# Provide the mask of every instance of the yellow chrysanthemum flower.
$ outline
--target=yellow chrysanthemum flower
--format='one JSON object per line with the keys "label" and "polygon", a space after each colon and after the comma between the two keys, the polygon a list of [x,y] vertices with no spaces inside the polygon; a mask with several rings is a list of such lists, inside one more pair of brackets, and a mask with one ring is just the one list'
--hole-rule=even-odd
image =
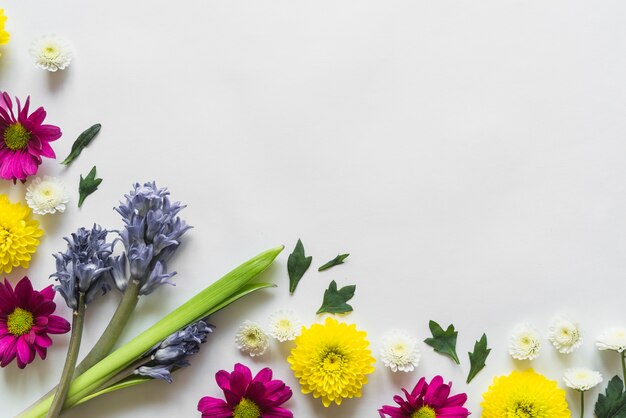
{"label": "yellow chrysanthemum flower", "polygon": [[28,268],[31,256],[36,250],[43,232],[39,227],[38,221],[30,219],[31,212],[28,206],[18,203],[12,204],[6,195],[0,195],[0,272],[10,273],[14,267],[20,266],[24,268]]}
{"label": "yellow chrysanthemum flower", "polygon": [[8,43],[10,39],[10,35],[5,29],[5,23],[7,19],[6,15],[4,13],[4,9],[0,9],[0,45],[3,45]]}
{"label": "yellow chrysanthemum flower", "polygon": [[515,371],[507,376],[496,377],[488,390],[483,396],[483,401],[481,405],[483,409],[482,418],[571,418],[571,413],[568,408],[565,391],[557,387],[557,383],[529,369],[523,372]]}
{"label": "yellow chrysanthemum flower", "polygon": [[367,375],[375,371],[372,365],[376,360],[372,357],[366,332],[357,330],[355,325],[341,323],[332,318],[327,318],[324,324],[315,324],[308,328],[303,328],[301,335],[297,337],[295,341],[296,347],[292,350],[288,360],[295,375],[300,381],[301,389],[304,394],[312,393],[315,398],[321,398],[325,408],[334,402],[339,406],[344,398],[360,397],[362,386],[368,382]]}

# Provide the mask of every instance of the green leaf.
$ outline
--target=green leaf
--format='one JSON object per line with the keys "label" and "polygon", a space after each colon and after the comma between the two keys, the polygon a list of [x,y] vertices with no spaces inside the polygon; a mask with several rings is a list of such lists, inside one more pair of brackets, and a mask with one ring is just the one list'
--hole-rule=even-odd
{"label": "green leaf", "polygon": [[84,179],[81,174],[79,185],[79,198],[78,207],[81,207],[86,197],[90,195],[95,192],[102,181],[102,178],[96,178],[96,166],[94,166],[89,173]]}
{"label": "green leaf", "polygon": [[323,271],[335,266],[339,265],[344,263],[344,260],[351,254],[341,254],[339,255],[338,255],[333,259],[326,263],[320,267],[319,267],[318,271]]}
{"label": "green leaf", "polygon": [[353,298],[355,292],[356,286],[354,285],[345,286],[338,290],[336,282],[333,280],[330,284],[328,289],[325,291],[322,305],[317,312],[317,314],[326,313],[338,314],[350,312],[353,310],[352,306],[346,303],[348,301]]}
{"label": "green leaf", "polygon": [[66,158],[61,164],[68,166],[73,160],[79,156],[82,151],[95,137],[99,132],[101,128],[101,124],[97,123],[92,126],[80,134],[72,146],[70,153]]}
{"label": "green leaf", "polygon": [[99,396],[129,387],[131,387],[148,381],[152,381],[153,379],[147,376],[133,375],[117,383],[107,387],[92,394],[78,401],[75,405],[79,405]]}
{"label": "green leaf", "polygon": [[449,356],[456,364],[460,364],[458,356],[456,352],[456,344],[458,333],[452,324],[444,331],[440,325],[434,321],[430,320],[429,327],[433,337],[423,341],[437,352]]}
{"label": "green leaf", "polygon": [[608,384],[605,394],[600,394],[595,406],[595,413],[598,418],[626,418],[626,392],[624,392],[624,385],[621,379],[617,376],[614,376]]}
{"label": "green leaf", "polygon": [[306,257],[303,245],[300,239],[299,239],[293,252],[289,255],[287,264],[290,283],[289,288],[290,293],[294,292],[299,282],[312,263],[312,257]]}
{"label": "green leaf", "polygon": [[486,366],[485,362],[491,351],[491,350],[487,345],[487,338],[486,334],[483,334],[480,340],[475,342],[474,351],[469,353],[470,363],[470,369],[468,377],[466,383],[469,384],[480,371]]}

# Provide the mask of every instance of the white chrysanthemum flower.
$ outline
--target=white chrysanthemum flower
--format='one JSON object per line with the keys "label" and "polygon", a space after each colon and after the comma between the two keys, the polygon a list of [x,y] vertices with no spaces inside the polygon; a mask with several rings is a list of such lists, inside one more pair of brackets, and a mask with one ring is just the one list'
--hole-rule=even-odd
{"label": "white chrysanthemum flower", "polygon": [[293,311],[289,310],[279,310],[270,316],[269,321],[269,335],[281,342],[294,340],[301,333],[302,323]]}
{"label": "white chrysanthemum flower", "polygon": [[521,360],[534,360],[539,356],[541,348],[541,342],[539,334],[535,328],[527,324],[523,324],[516,328],[510,338],[509,353],[514,359]]}
{"label": "white chrysanthemum flower", "polygon": [[407,372],[411,372],[418,366],[421,355],[418,345],[418,339],[407,332],[398,330],[392,330],[383,336],[382,341],[382,346],[380,352],[381,358],[384,364],[394,372],[400,371]]}
{"label": "white chrysanthemum flower", "polygon": [[583,340],[581,331],[577,323],[563,317],[557,317],[552,320],[549,329],[549,340],[558,351],[562,354],[571,354],[574,350],[582,345]]}
{"label": "white chrysanthemum flower", "polygon": [[621,353],[626,350],[626,328],[612,328],[603,333],[597,340],[596,345],[599,350],[613,350]]}
{"label": "white chrysanthemum flower", "polygon": [[269,337],[257,323],[250,321],[244,321],[240,327],[235,337],[237,346],[239,350],[250,355],[252,357],[263,355],[269,346]]}
{"label": "white chrysanthemum flower", "polygon": [[44,36],[35,41],[30,49],[30,53],[35,59],[35,65],[40,68],[53,72],[67,68],[70,64],[73,56],[72,48],[66,40],[55,35],[51,35],[49,36]]}
{"label": "white chrysanthemum flower", "polygon": [[566,370],[563,379],[566,385],[570,388],[583,392],[591,389],[601,383],[603,379],[602,375],[599,372],[585,368],[579,367],[575,367]]}
{"label": "white chrysanthemum flower", "polygon": [[41,215],[50,214],[57,212],[64,212],[69,201],[69,194],[65,185],[58,179],[53,177],[45,176],[43,179],[39,177],[35,178],[28,187],[25,196],[27,203],[34,213]]}

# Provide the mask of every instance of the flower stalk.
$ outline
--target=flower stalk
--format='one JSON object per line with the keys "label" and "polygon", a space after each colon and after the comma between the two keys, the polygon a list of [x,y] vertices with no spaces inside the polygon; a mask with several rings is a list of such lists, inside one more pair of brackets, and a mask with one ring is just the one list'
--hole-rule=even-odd
{"label": "flower stalk", "polygon": [[[623,382],[626,382],[626,351],[623,351],[621,354],[621,358],[623,377]],[[625,384],[626,386],[626,383],[624,383]]]}
{"label": "flower stalk", "polygon": [[74,372],[79,352],[83,329],[85,310],[85,294],[80,292],[78,298],[78,307],[73,313],[72,330],[66,359],[61,378],[56,390],[53,401],[47,416],[49,418],[55,418],[59,416],[62,410]]}
{"label": "flower stalk", "polygon": [[581,409],[580,416],[582,418],[584,418],[585,403],[584,399],[585,393],[584,391],[580,391],[581,396],[580,411]]}
{"label": "flower stalk", "polygon": [[93,348],[81,362],[77,367],[75,371],[75,376],[79,376],[108,355],[112,350],[119,337],[126,326],[138,302],[140,286],[138,281],[132,280],[129,284],[118,306],[105,330]]}

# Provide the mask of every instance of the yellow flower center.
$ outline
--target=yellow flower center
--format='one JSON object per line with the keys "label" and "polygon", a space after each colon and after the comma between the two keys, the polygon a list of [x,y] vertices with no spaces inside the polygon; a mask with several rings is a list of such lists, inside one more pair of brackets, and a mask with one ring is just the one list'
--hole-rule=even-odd
{"label": "yellow flower center", "polygon": [[538,408],[531,402],[526,400],[522,400],[515,404],[512,417],[519,418],[536,418],[540,417],[540,412]]}
{"label": "yellow flower center", "polygon": [[330,350],[322,359],[321,365],[324,371],[331,374],[338,373],[342,371],[344,367],[345,360],[343,355],[335,351]]}
{"label": "yellow flower center", "polygon": [[8,148],[12,150],[20,150],[25,148],[29,141],[31,134],[23,125],[19,123],[15,123],[7,127],[4,132],[4,141]]}
{"label": "yellow flower center", "polygon": [[413,413],[412,412],[411,418],[436,418],[436,413],[434,409],[428,406],[423,406],[418,410]]}
{"label": "yellow flower center", "polygon": [[8,317],[7,322],[7,326],[8,330],[12,335],[16,336],[20,336],[28,333],[31,329],[34,323],[34,318],[31,312],[25,310],[21,308],[16,308]]}
{"label": "yellow flower center", "polygon": [[261,414],[261,411],[258,405],[253,402],[243,397],[241,401],[234,409],[233,414],[233,418],[260,418]]}
{"label": "yellow flower center", "polygon": [[256,346],[260,345],[261,341],[261,337],[258,330],[254,329],[256,330],[251,330],[246,333],[244,337],[245,341],[248,346],[256,347]]}
{"label": "yellow flower center", "polygon": [[397,343],[393,346],[393,350],[396,355],[403,355],[407,351],[407,347],[406,346],[404,343]]}
{"label": "yellow flower center", "polygon": [[280,319],[277,324],[277,327],[282,330],[286,330],[290,329],[291,325],[291,321],[288,319]]}

